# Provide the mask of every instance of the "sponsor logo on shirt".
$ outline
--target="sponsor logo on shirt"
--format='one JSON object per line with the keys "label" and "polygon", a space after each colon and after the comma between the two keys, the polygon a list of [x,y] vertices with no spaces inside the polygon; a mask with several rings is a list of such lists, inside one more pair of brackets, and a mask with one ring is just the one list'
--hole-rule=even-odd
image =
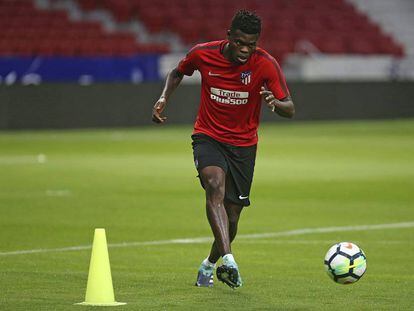
{"label": "sponsor logo on shirt", "polygon": [[248,85],[251,81],[251,76],[252,72],[250,71],[245,71],[241,73],[240,78],[242,83],[246,85]]}
{"label": "sponsor logo on shirt", "polygon": [[225,104],[238,105],[243,105],[248,103],[249,92],[235,91],[227,90],[211,87],[210,92],[211,92],[210,96],[212,100],[214,100],[219,103]]}

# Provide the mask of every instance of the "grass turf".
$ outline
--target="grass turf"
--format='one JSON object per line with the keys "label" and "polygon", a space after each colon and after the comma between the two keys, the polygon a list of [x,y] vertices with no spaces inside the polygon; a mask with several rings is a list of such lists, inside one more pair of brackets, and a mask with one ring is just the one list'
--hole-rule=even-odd
{"label": "grass turf", "polygon": [[[204,197],[193,166],[190,139],[191,128],[167,126],[157,127],[108,130],[95,130],[0,132],[0,309],[5,310],[80,310],[89,308],[72,304],[84,300],[90,254],[90,250],[8,255],[3,253],[17,250],[48,249],[91,244],[95,227],[106,227],[108,243],[162,240],[211,236],[204,209]],[[319,233],[254,239],[240,239],[234,243],[233,251],[238,261],[245,284],[243,288],[233,291],[221,283],[210,289],[194,288],[197,267],[209,250],[209,243],[150,245],[109,248],[116,299],[129,304],[117,308],[132,310],[217,309],[252,310],[331,310],[338,307],[353,310],[412,310],[414,306],[414,275],[411,268],[414,256],[414,227],[404,228]],[[267,124],[262,125],[253,187],[251,195],[252,207],[244,210],[238,234],[276,232],[307,228],[414,222],[414,119],[389,121]],[[360,282],[346,286],[334,284],[324,273],[323,258],[330,245],[340,241],[352,241],[363,247],[368,259],[368,271]]]}

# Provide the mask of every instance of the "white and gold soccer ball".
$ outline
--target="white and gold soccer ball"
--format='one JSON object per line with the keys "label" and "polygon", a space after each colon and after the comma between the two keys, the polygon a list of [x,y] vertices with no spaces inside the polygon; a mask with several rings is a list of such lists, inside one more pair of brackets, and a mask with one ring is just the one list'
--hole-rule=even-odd
{"label": "white and gold soccer ball", "polygon": [[325,257],[324,263],[327,273],[331,279],[337,283],[344,284],[349,284],[354,283],[360,279],[365,273],[367,265],[366,255],[356,244],[349,242],[341,242],[332,246],[328,251]]}

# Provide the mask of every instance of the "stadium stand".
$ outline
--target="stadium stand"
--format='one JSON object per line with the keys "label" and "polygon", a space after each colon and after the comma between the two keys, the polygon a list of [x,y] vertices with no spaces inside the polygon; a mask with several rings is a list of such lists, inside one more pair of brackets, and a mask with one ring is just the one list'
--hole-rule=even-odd
{"label": "stadium stand", "polygon": [[305,40],[311,43],[322,53],[345,54],[360,54],[364,55],[377,54],[401,56],[404,54],[403,48],[389,35],[384,34],[380,27],[349,3],[343,0],[321,0],[317,1],[301,0],[252,0],[248,1],[232,0],[225,1],[217,0],[182,0],[174,1],[174,6],[167,0],[154,0],[150,1],[132,0],[77,0],[84,10],[93,10],[99,8],[109,10],[117,21],[124,23],[138,18],[152,34],[164,31],[171,31],[179,34],[184,44],[188,46],[201,41],[222,39],[225,35],[225,31],[234,12],[242,7],[254,10],[263,18],[264,27],[261,41],[261,45],[278,58],[282,59],[289,53],[295,51],[297,43]]}
{"label": "stadium stand", "polygon": [[383,30],[390,34],[401,43],[403,44],[405,53],[408,55],[414,55],[414,2],[411,0],[395,0],[391,1],[387,0],[348,0],[352,3],[361,11],[363,12],[379,25],[380,25]]}
{"label": "stadium stand", "polygon": [[[362,55],[385,55],[402,56],[404,52],[403,47],[366,15],[357,10],[355,6],[344,0],[321,0],[317,1],[301,0],[230,0],[226,1],[216,0],[176,0],[173,5],[167,0],[72,0],[85,12],[92,12],[96,10],[104,10],[110,13],[116,23],[124,25],[136,20],[144,25],[150,36],[162,33],[178,34],[182,43],[181,51],[185,51],[192,45],[198,42],[224,38],[231,19],[234,12],[242,7],[256,11],[262,17],[264,27],[260,44],[281,61],[291,52],[308,52],[302,50],[303,42],[313,46],[313,51],[330,54],[341,55],[357,54]],[[169,53],[171,49],[167,41],[159,43],[136,41],[137,33],[127,30],[107,32],[102,21],[76,20],[70,19],[67,10],[40,9],[34,5],[37,0],[0,0],[0,55],[35,56],[127,56],[142,53]],[[59,0],[48,0],[52,3]]]}
{"label": "stadium stand", "polygon": [[165,53],[170,50],[166,44],[141,44],[136,41],[133,33],[123,32],[110,33],[104,30],[101,23],[93,21],[76,21],[70,20],[65,10],[41,10],[36,7],[33,1],[23,0],[0,0],[0,56],[32,56],[36,55],[49,56],[128,56],[140,53]]}

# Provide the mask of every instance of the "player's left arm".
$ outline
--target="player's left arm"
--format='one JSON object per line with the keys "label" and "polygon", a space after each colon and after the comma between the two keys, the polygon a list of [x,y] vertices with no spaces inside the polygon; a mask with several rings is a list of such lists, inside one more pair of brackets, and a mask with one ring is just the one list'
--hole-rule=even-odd
{"label": "player's left arm", "polygon": [[269,108],[274,112],[283,117],[289,118],[293,118],[295,114],[295,107],[289,92],[284,75],[277,61],[273,58],[268,58],[269,63],[263,68],[264,82],[265,85],[261,87],[260,93],[263,99],[266,103]]}
{"label": "player's left arm", "polygon": [[272,91],[268,90],[267,90],[262,85],[260,93],[262,96],[268,107],[274,112],[283,117],[289,118],[293,118],[293,117],[295,113],[295,109],[291,96],[289,95],[282,99],[277,99],[274,95]]}

